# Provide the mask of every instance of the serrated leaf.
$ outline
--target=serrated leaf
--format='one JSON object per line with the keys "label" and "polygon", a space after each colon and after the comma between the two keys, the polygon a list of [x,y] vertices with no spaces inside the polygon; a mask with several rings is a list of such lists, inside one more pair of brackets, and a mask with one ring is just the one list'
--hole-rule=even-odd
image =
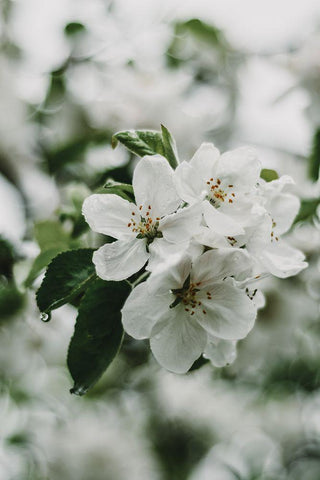
{"label": "serrated leaf", "polygon": [[94,249],[85,249],[71,250],[61,253],[55,257],[49,265],[43,281],[36,295],[37,303],[40,312],[48,314],[53,310],[72,300],[76,296],[83,292],[96,277],[95,268],[92,262],[92,256]]}
{"label": "serrated leaf", "polygon": [[161,125],[162,139],[165,152],[164,155],[167,159],[172,168],[175,169],[178,165],[179,164],[178,159],[178,155],[177,150],[176,143],[174,139],[168,129],[163,125]]}
{"label": "serrated leaf", "polygon": [[275,180],[279,178],[278,174],[275,170],[271,169],[262,169],[260,173],[260,177],[267,182],[269,182]]}
{"label": "serrated leaf", "polygon": [[116,355],[120,347],[123,336],[123,328],[121,322],[121,309],[132,288],[127,281],[117,282],[107,282],[97,278],[90,286],[86,292],[81,302],[75,328],[75,331],[70,343],[68,354],[67,362],[69,370],[74,381],[74,386],[71,390],[71,393],[82,395],[86,393],[88,389],[94,385],[110,364]]}
{"label": "serrated leaf", "polygon": [[165,153],[161,133],[157,131],[147,130],[130,130],[128,131],[124,131],[118,132],[113,136],[112,143],[113,148],[115,148],[118,142],[122,143],[128,150],[141,157],[147,155],[153,155],[157,154],[164,155]]}
{"label": "serrated leaf", "polygon": [[316,181],[319,179],[320,157],[320,129],[318,129],[315,133],[313,139],[313,145],[311,154],[309,158],[309,178],[314,181]]}
{"label": "serrated leaf", "polygon": [[102,193],[116,194],[121,197],[131,202],[134,202],[134,194],[132,185],[118,182],[112,180],[108,180],[104,187],[104,192]]}

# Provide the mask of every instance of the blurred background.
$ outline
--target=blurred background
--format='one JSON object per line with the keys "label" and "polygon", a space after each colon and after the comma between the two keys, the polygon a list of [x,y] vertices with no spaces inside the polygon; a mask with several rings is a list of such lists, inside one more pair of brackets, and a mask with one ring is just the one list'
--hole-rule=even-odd
{"label": "blurred background", "polygon": [[[254,0],[197,1],[99,0],[2,0],[0,4],[0,463],[0,480],[302,480],[320,480],[320,210],[320,8],[318,0],[258,2]],[[82,398],[70,395],[71,379],[64,363],[77,312],[70,304],[54,312],[50,323],[42,323],[34,299],[46,266],[58,252],[81,246],[98,245],[101,240],[88,231],[80,212],[83,199],[110,179],[129,182],[135,160],[121,145],[112,151],[111,135],[119,130],[139,128],[159,129],[161,122],[175,135],[181,159],[188,159],[203,141],[212,141],[222,150],[249,144],[257,147],[263,167],[294,177],[302,208],[287,241],[304,251],[311,266],[297,277],[285,280],[267,279],[261,286],[267,300],[250,335],[238,345],[238,356],[233,365],[218,370],[207,364],[181,377],[162,370],[149,354],[149,344],[126,338],[120,354],[92,391]]]}

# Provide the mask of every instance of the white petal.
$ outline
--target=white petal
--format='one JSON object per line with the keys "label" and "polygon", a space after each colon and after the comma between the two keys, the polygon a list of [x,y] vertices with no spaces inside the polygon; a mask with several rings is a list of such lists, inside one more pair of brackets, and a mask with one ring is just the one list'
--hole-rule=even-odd
{"label": "white petal", "polygon": [[199,204],[181,209],[174,213],[163,218],[160,222],[159,229],[162,233],[164,238],[170,242],[175,243],[183,242],[188,240],[195,234],[200,231],[200,225],[202,218],[202,207]]}
{"label": "white petal", "polygon": [[115,238],[129,238],[135,236],[131,229],[127,224],[131,222],[132,212],[138,217],[138,210],[136,205],[114,194],[94,194],[85,199],[82,209],[82,212],[91,229],[96,232],[111,236]]}
{"label": "white petal", "polygon": [[271,199],[272,200],[268,203],[267,208],[273,220],[276,224],[273,229],[275,236],[280,235],[288,231],[292,225],[295,218],[298,213],[300,207],[300,203],[299,199],[295,196],[290,194],[280,194]]}
{"label": "white petal", "polygon": [[226,182],[230,184],[234,184],[239,190],[245,190],[249,187],[253,187],[258,181],[260,177],[261,165],[257,157],[257,153],[252,147],[241,147],[225,153],[220,157],[219,168],[219,172],[218,176]]}
{"label": "white petal", "polygon": [[185,256],[192,257],[190,258],[194,259],[199,256],[203,251],[203,247],[198,243],[187,240],[187,241],[176,244],[171,243],[162,238],[160,239],[156,238],[149,246],[150,258],[147,267],[146,267],[148,271],[152,272],[159,269],[160,265],[166,262],[168,258],[174,256],[174,258],[178,257],[179,259]]}
{"label": "white petal", "polygon": [[167,318],[156,324],[152,331],[150,342],[151,349],[156,359],[163,367],[175,373],[184,373],[188,371],[194,362],[201,354],[206,344],[207,335],[203,329],[185,313],[182,307],[178,306],[168,311]]}
{"label": "white petal", "polygon": [[[196,308],[195,312],[195,316],[200,325],[212,336],[228,340],[236,340],[246,337],[249,332],[253,327],[256,316],[256,309],[254,304],[248,297],[244,291],[236,287],[229,282],[225,281],[208,286],[206,291],[210,291],[212,299],[208,300],[207,296],[205,291],[198,292],[197,298],[202,302],[201,308]],[[204,309],[206,314],[202,313]]]}
{"label": "white petal", "polygon": [[269,247],[262,252],[258,258],[267,271],[280,278],[286,278],[295,275],[308,266],[307,262],[304,261],[304,254],[300,251],[288,245],[284,242],[272,242]]}
{"label": "white petal", "polygon": [[185,202],[192,204],[203,199],[203,192],[207,192],[207,187],[206,183],[211,177],[215,175],[217,168],[217,163],[220,155],[219,150],[209,143],[204,143],[198,149],[189,163],[183,161],[177,168],[174,177],[178,193]]}
{"label": "white petal", "polygon": [[134,239],[130,241],[120,240],[113,243],[106,244],[93,253],[93,263],[95,263],[97,275],[104,280],[113,280],[117,281],[125,279],[129,277],[140,270],[148,260],[149,256],[146,250],[145,239]]}
{"label": "white petal", "polygon": [[157,295],[161,295],[166,293],[173,289],[178,289],[182,287],[190,272],[191,266],[191,258],[180,251],[179,254],[173,254],[166,258],[163,262],[158,264],[157,268],[155,268],[148,280],[148,287],[151,294]]}
{"label": "white petal", "polygon": [[173,180],[173,170],[170,166],[167,160],[159,155],[153,156],[145,156],[140,160],[135,169],[132,182],[135,195],[136,202],[138,206],[142,205],[145,209],[149,204],[152,208],[151,210],[152,218],[159,217],[169,214],[175,211],[181,202],[176,191]]}
{"label": "white petal", "polygon": [[233,218],[223,213],[219,212],[219,210],[212,206],[208,201],[203,201],[203,211],[205,220],[209,228],[210,228],[215,232],[222,235],[229,236],[244,234],[244,230],[240,224],[236,222]]}
{"label": "white petal", "polygon": [[234,341],[219,339],[213,337],[209,337],[209,340],[204,352],[204,357],[210,360],[213,365],[217,367],[223,367],[232,363],[233,363],[236,357],[236,342]]}
{"label": "white petal", "polygon": [[221,248],[208,251],[197,258],[193,263],[191,275],[191,282],[196,283],[201,282],[201,288],[211,283],[222,280],[226,277],[237,277],[245,272],[247,277],[250,275],[252,266],[250,257],[245,250],[230,247],[228,248]]}
{"label": "white petal", "polygon": [[219,248],[223,247],[226,248],[230,247],[230,245],[227,240],[225,236],[216,233],[211,229],[205,226],[202,226],[200,231],[199,233],[195,235],[195,240],[201,244],[212,248]]}
{"label": "white petal", "polygon": [[170,300],[165,296],[151,296],[147,287],[146,282],[136,286],[129,296],[122,310],[122,321],[124,329],[128,334],[137,339],[150,338],[151,332],[154,325],[161,317],[167,313],[168,307]]}

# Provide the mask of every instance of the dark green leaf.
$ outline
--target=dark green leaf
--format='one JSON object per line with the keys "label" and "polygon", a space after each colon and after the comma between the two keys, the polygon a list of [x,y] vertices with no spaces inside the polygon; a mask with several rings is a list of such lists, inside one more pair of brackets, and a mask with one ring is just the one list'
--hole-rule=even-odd
{"label": "dark green leaf", "polygon": [[86,28],[85,27],[82,23],[76,22],[69,22],[65,27],[64,31],[67,36],[72,36],[81,33],[85,32]]}
{"label": "dark green leaf", "polygon": [[16,287],[12,282],[7,283],[7,282],[0,279],[0,318],[1,320],[12,316],[16,314],[22,307],[24,303],[24,296]]}
{"label": "dark green leaf", "polygon": [[128,150],[141,157],[146,155],[165,154],[161,133],[157,131],[139,131],[135,131],[122,131],[115,134],[112,139],[112,147],[115,148],[119,142],[123,144]]}
{"label": "dark green leaf", "polygon": [[311,154],[309,158],[309,178],[314,181],[316,181],[319,179],[320,157],[320,129],[319,129],[315,132],[313,140],[313,146]]}
{"label": "dark green leaf", "polygon": [[81,302],[74,333],[69,348],[67,361],[69,370],[74,381],[74,386],[71,390],[71,393],[82,395],[86,393],[88,389],[94,385],[115,357],[121,345],[123,334],[123,330],[121,322],[121,309],[131,290],[129,283],[125,281],[119,282],[107,282],[97,278],[90,286],[86,292]]}
{"label": "dark green leaf", "polygon": [[134,194],[132,185],[123,183],[120,183],[112,180],[108,180],[104,187],[104,193],[116,194],[125,199],[131,202],[134,202]]}
{"label": "dark green leaf", "polygon": [[12,270],[14,263],[16,259],[16,253],[13,246],[5,239],[4,238],[0,236],[0,275],[4,275],[5,277],[10,278],[12,277]]}
{"label": "dark green leaf", "polygon": [[276,171],[271,169],[262,169],[260,173],[260,177],[267,182],[269,182],[278,179],[279,177]]}
{"label": "dark green leaf", "polygon": [[299,212],[295,220],[295,223],[302,221],[305,221],[312,218],[316,213],[317,208],[320,203],[320,198],[315,199],[307,200],[302,200]]}
{"label": "dark green leaf", "polygon": [[42,252],[36,257],[33,263],[30,271],[24,283],[24,287],[30,287],[36,279],[41,273],[49,264],[55,256],[64,251],[68,250],[68,246],[64,248],[58,247],[56,248],[52,248]]}
{"label": "dark green leaf", "polygon": [[71,250],[61,253],[56,257],[52,261],[49,265],[43,281],[37,293],[37,304],[41,312],[49,314],[53,310],[68,302],[76,296],[83,292],[95,278],[95,268],[92,262],[93,249],[79,249],[77,250]]}
{"label": "dark green leaf", "polygon": [[168,129],[163,125],[161,125],[162,139],[165,152],[164,155],[167,159],[172,168],[175,169],[178,165],[178,155],[177,150],[176,143],[174,139]]}

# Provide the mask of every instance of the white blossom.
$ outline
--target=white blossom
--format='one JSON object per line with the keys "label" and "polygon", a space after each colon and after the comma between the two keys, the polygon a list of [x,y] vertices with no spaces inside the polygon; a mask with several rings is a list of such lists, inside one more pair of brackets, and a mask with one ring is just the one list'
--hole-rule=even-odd
{"label": "white blossom", "polygon": [[[147,281],[137,286],[129,296],[122,311],[122,319],[125,331],[137,339],[149,338],[152,351],[158,362],[167,369],[176,373],[186,373],[193,363],[205,350],[212,337],[225,340],[236,340],[245,337],[253,326],[256,315],[256,308],[243,289],[238,288],[231,276],[236,277],[248,268],[248,257],[245,252],[235,249],[219,249],[206,252],[193,261],[188,257],[174,256],[155,270]],[[206,353],[210,355],[209,348]]]}
{"label": "white blossom", "polygon": [[116,242],[106,244],[93,254],[93,259],[97,273],[104,280],[123,280],[141,269],[152,255],[157,255],[157,245],[162,252],[167,248],[169,253],[175,244],[179,244],[181,249],[188,248],[188,241],[197,230],[201,217],[196,211],[194,207],[185,208],[177,210],[181,203],[174,186],[172,169],[164,157],[156,156],[142,158],[135,169],[133,177],[133,187],[136,203],[133,203],[114,194],[93,194],[85,200],[83,207],[83,213],[92,230],[116,238]]}

